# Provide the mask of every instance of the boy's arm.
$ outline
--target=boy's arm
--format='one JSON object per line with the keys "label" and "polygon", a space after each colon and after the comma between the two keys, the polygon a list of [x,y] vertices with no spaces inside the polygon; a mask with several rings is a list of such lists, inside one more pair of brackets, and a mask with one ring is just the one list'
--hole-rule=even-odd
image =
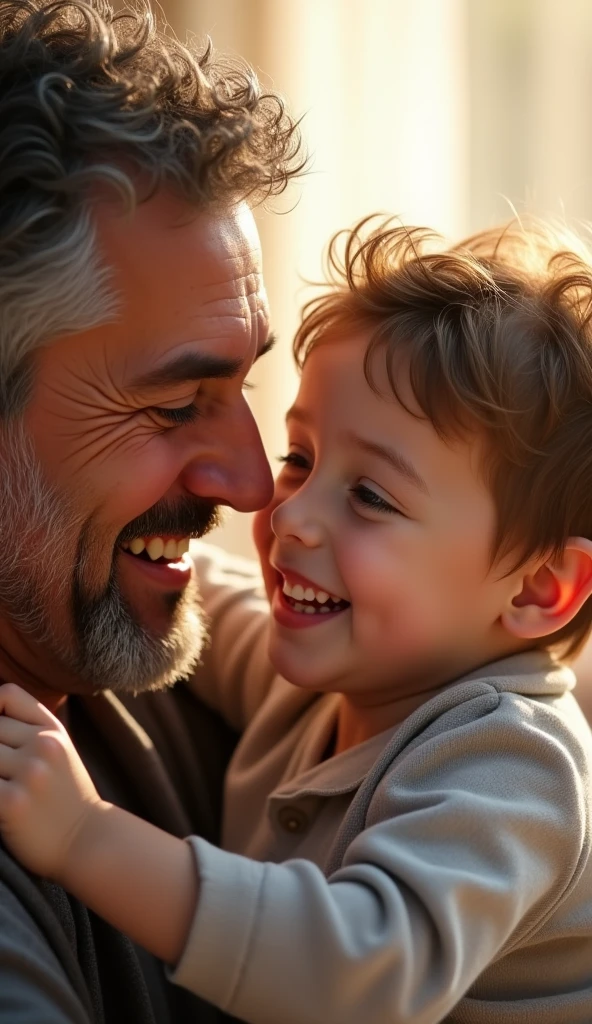
{"label": "boy's arm", "polygon": [[120,930],[167,962],[175,962],[180,956],[195,909],[197,894],[196,872],[190,845],[117,807],[101,800],[64,727],[47,709],[19,687],[9,684],[0,686],[0,830],[7,848],[28,870],[56,881]]}
{"label": "boy's arm", "polygon": [[[550,914],[591,854],[586,754],[566,722],[557,714],[549,730],[549,710],[534,703],[518,716],[512,702],[485,688],[479,714],[463,713],[455,728],[407,750],[396,771],[386,774],[372,800],[363,826],[349,844],[341,866],[328,878],[311,862],[260,863],[220,850],[198,838],[187,844],[96,800],[66,743],[59,736],[55,758],[42,757],[43,771],[11,776],[9,763],[0,761],[0,823],[7,841],[34,871],[39,865],[117,927],[176,967],[173,980],[244,1020],[259,1024],[339,1021],[343,1024],[384,1024],[384,1020],[430,1024],[443,1020],[508,942],[517,943]],[[55,729],[48,712],[26,708],[16,687],[0,689],[6,709]],[[10,785],[18,814],[11,814]]]}
{"label": "boy's arm", "polygon": [[207,543],[192,543],[191,551],[208,628],[209,640],[202,654],[201,662],[187,683],[190,689],[222,716],[235,731],[242,732],[265,698],[276,676],[267,656],[267,631],[269,608],[258,567],[255,562],[229,554]]}

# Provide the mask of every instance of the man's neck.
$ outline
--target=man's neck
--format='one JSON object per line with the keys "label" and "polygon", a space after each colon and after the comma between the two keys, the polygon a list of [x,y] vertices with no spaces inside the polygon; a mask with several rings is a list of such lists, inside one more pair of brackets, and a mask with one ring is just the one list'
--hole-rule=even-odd
{"label": "man's neck", "polygon": [[8,621],[0,615],[0,681],[18,684],[54,713],[66,699],[68,692],[75,692],[81,688],[54,656],[48,653],[47,648],[37,644],[35,640],[22,634]]}

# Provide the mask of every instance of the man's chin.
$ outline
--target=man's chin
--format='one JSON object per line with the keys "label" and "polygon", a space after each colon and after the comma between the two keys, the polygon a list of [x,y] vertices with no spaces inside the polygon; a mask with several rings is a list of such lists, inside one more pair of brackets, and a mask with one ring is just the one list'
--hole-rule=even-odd
{"label": "man's chin", "polygon": [[190,675],[199,660],[205,637],[196,583],[192,578],[182,591],[155,594],[148,592],[136,606],[135,593],[129,597],[119,584],[119,574],[113,574],[107,589],[100,599],[85,600],[78,590],[74,602],[74,615],[79,655],[77,671],[87,684],[95,690],[111,689],[117,692],[138,693],[163,689]]}
{"label": "man's chin", "polygon": [[193,566],[189,554],[171,564],[149,561],[120,549],[115,556],[113,568],[119,592],[134,620],[153,637],[167,637],[175,620],[178,609],[189,601],[195,602],[195,585],[192,589]]}

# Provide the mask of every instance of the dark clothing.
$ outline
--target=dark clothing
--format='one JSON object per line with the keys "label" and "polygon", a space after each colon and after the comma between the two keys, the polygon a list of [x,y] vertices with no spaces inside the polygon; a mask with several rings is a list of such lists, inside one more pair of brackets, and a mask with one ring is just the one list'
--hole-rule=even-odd
{"label": "dark clothing", "polygon": [[[58,886],[28,874],[0,846],[0,1020],[9,1024],[187,1024],[214,1024],[222,1019],[214,1008],[166,981],[162,964],[88,910]],[[67,727],[101,796],[179,837],[195,832],[217,843],[219,834],[223,775],[236,738],[180,684],[168,692],[117,698],[110,692],[90,698],[69,697],[67,708]]]}

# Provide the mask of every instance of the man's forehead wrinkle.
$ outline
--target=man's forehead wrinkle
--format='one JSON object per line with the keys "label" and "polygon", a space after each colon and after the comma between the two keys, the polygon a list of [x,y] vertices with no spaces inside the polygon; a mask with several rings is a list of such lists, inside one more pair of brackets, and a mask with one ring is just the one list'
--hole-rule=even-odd
{"label": "man's forehead wrinkle", "polygon": [[261,256],[260,250],[256,247],[252,246],[246,247],[246,246],[233,252],[229,252],[219,255],[219,259],[221,263],[242,264],[240,265],[248,264],[253,268],[251,272],[257,273],[260,262]]}
{"label": "man's forehead wrinkle", "polygon": [[262,301],[266,300],[266,294],[262,274],[251,274],[231,279],[224,277],[219,280],[204,281],[200,277],[197,282],[201,293],[199,297],[200,305],[206,307],[217,301],[235,301],[247,298],[257,297]]}
{"label": "man's forehead wrinkle", "polygon": [[257,312],[259,308],[266,308],[266,304],[254,305],[252,297],[236,295],[230,298],[215,298],[203,302],[189,317],[191,321],[203,318],[219,319],[224,318],[237,318],[244,319]]}

